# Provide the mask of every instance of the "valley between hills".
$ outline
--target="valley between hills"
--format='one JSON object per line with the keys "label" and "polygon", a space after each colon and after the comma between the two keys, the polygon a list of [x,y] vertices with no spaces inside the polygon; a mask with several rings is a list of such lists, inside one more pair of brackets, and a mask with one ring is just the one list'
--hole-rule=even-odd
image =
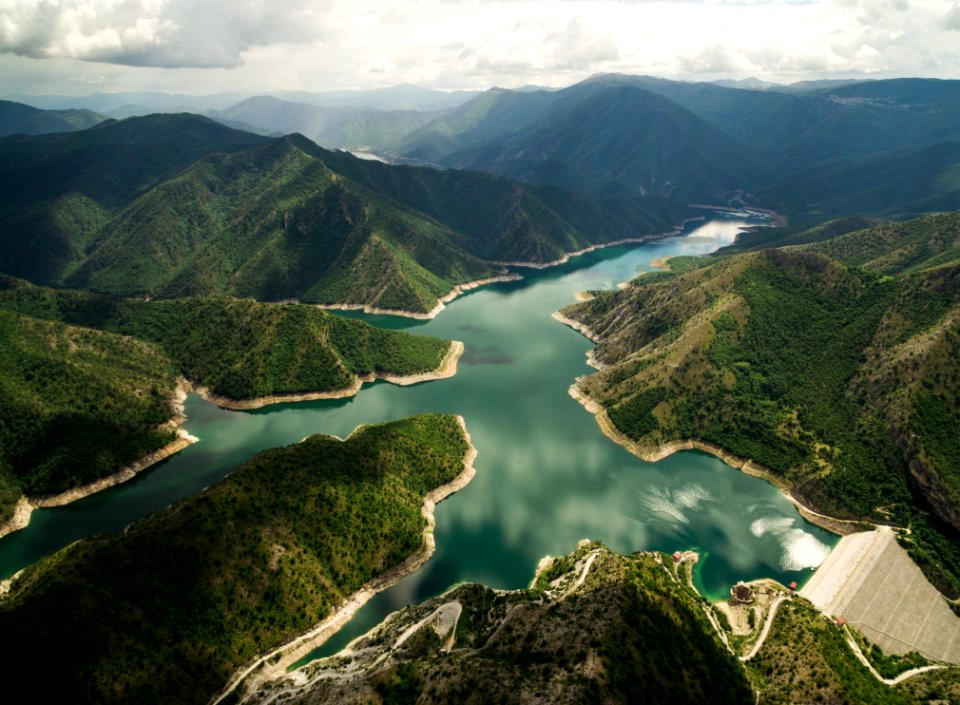
{"label": "valley between hills", "polygon": [[[843,535],[878,530],[877,552],[910,566],[917,614],[941,614],[951,636],[960,606],[960,82],[911,79],[758,90],[600,74],[568,88],[440,96],[425,110],[299,104],[273,97],[252,97],[230,108],[110,116],[88,107],[47,109],[0,101],[0,270],[0,535],[5,543],[29,535],[31,509],[115,497],[108,488],[163,472],[158,462],[217,442],[191,433],[187,393],[242,415],[321,404],[363,404],[386,381],[437,403],[431,414],[397,401],[342,440],[319,428],[302,440],[250,454],[203,489],[146,512],[129,525],[60,545],[5,579],[0,590],[0,633],[17,637],[6,672],[43,685],[44,695],[79,703],[345,702],[634,702],[753,702],[922,703],[960,700],[960,673],[951,658],[922,646],[922,618],[909,641],[879,643],[874,625],[828,611],[831,603],[786,582],[807,579],[830,551],[796,516],[724,517],[762,539],[777,525],[820,555],[798,562],[785,544],[779,575],[749,575],[750,599],[705,597],[703,565],[724,559],[721,544],[694,543],[687,513],[720,501],[705,488],[647,508],[646,541],[609,548],[594,535],[539,564],[528,587],[490,572],[490,588],[447,567],[443,584],[331,655],[313,653],[369,599],[420,571],[437,544],[433,504],[462,489],[460,502],[497,502],[496,473],[526,474],[549,488],[552,457],[527,465],[483,464],[495,441],[487,420],[533,398],[541,415],[568,414],[556,399],[567,384],[608,437],[651,463],[679,449],[700,448],[784,491],[811,522]],[[485,364],[508,376],[519,354],[482,326],[515,316],[511,296],[562,281],[661,241],[678,243],[656,270],[558,301],[558,318],[592,340],[591,371],[542,392],[529,372],[500,400],[435,393]],[[683,250],[690,223],[735,214],[750,220],[734,240]],[[490,313],[429,336],[444,319],[488,292]],[[558,344],[534,328],[510,332],[518,349]],[[847,592],[874,558],[865,547],[847,566]],[[590,416],[577,408],[574,449]],[[491,416],[468,413],[478,399]],[[359,160],[344,147],[381,157]]]}

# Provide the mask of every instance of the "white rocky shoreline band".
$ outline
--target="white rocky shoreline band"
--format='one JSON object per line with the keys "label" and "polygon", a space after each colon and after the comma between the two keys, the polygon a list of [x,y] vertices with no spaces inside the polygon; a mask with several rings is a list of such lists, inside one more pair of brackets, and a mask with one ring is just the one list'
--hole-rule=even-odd
{"label": "white rocky shoreline band", "polygon": [[13,516],[0,526],[0,538],[27,527],[34,509],[60,507],[133,479],[136,475],[200,440],[181,427],[187,421],[182,406],[188,392],[193,391],[206,400],[222,408],[233,410],[252,410],[273,404],[348,397],[356,395],[364,384],[380,379],[403,386],[452,377],[456,374],[458,362],[464,351],[464,344],[460,341],[452,341],[439,366],[434,371],[405,375],[378,372],[356,377],[352,385],[339,390],[285,395],[273,395],[247,400],[239,400],[216,395],[203,386],[197,385],[182,377],[178,381],[174,397],[170,400],[175,414],[164,426],[175,429],[177,436],[173,441],[110,475],[58,494],[21,497],[15,506]]}
{"label": "white rocky shoreline band", "polygon": [[[436,306],[428,312],[416,312],[399,309],[378,308],[369,304],[307,304],[325,310],[361,311],[368,314],[397,316],[423,320],[433,319],[444,309],[445,305],[467,291],[489,284],[520,280],[524,277],[518,273],[506,273],[457,285],[449,293],[439,298]],[[706,219],[702,216],[692,216],[681,221],[680,225],[668,231],[642,236],[629,237],[595,244],[563,254],[560,258],[546,262],[484,260],[487,264],[503,267],[516,267],[540,270],[564,264],[572,258],[600,249],[627,244],[638,244],[674,236],[681,234],[687,223]],[[281,304],[300,303],[299,299],[286,299],[274,303]],[[730,210],[718,205],[717,210]],[[698,206],[703,209],[708,206]]]}
{"label": "white rocky shoreline band", "polygon": [[[655,447],[642,446],[622,433],[613,423],[602,405],[585,394],[579,385],[582,377],[576,380],[568,389],[568,394],[594,416],[602,432],[613,441],[646,462],[657,462],[679,451],[686,450],[697,450],[712,455],[731,467],[747,474],[764,480],[781,491],[807,521],[835,534],[844,535],[858,531],[872,524],[861,520],[841,519],[820,513],[807,506],[791,492],[789,485],[771,470],[749,459],[741,458],[714,443],[697,439],[670,440]],[[557,312],[552,316],[597,343],[596,335],[586,326],[570,319]],[[600,370],[600,364],[591,356],[592,350],[587,357],[590,365]]]}
{"label": "white rocky shoreline band", "polygon": [[271,395],[249,399],[236,399],[215,394],[202,385],[192,385],[192,389],[205,400],[222,408],[233,410],[252,410],[275,404],[317,400],[346,398],[354,396],[361,390],[363,383],[370,383],[379,379],[402,386],[406,386],[451,377],[456,374],[458,362],[465,349],[463,342],[453,340],[436,370],[408,375],[400,375],[384,372],[374,372],[364,375],[356,375],[352,385],[337,390]]}

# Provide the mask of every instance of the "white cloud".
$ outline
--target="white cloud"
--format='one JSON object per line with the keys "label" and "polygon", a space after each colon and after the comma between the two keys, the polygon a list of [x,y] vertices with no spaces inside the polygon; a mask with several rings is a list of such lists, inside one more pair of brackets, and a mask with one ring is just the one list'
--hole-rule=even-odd
{"label": "white cloud", "polygon": [[322,32],[312,21],[316,14],[316,2],[285,2],[282,9],[268,0],[244,0],[240,2],[197,2],[192,0],[23,0],[0,0],[0,50],[34,58],[61,57],[137,66],[181,67],[227,67],[242,64],[242,52],[254,46],[262,46],[281,41],[314,41]]}
{"label": "white cloud", "polygon": [[945,16],[943,22],[943,27],[948,30],[960,31],[960,3],[955,3]]}
{"label": "white cloud", "polygon": [[[408,82],[447,88],[530,84],[565,85],[597,72],[643,73],[698,80],[755,75],[774,80],[794,80],[835,76],[960,75],[960,53],[955,32],[960,29],[960,3],[945,4],[942,0],[729,0],[620,2],[616,0],[391,0],[284,0],[23,0],[0,0],[0,53],[0,90],[29,76],[34,85],[94,80],[95,75],[118,89],[150,87],[193,91],[360,87]],[[16,57],[36,58],[39,64]]]}

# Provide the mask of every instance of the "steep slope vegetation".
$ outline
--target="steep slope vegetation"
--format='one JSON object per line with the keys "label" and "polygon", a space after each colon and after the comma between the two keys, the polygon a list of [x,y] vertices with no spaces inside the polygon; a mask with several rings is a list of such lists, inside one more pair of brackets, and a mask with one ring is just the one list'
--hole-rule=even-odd
{"label": "steep slope vegetation", "polygon": [[112,473],[174,440],[174,429],[166,423],[176,414],[171,404],[177,374],[171,361],[152,345],[118,335],[61,323],[39,320],[5,310],[0,314],[0,522],[6,523],[23,493],[44,494],[61,492]]}
{"label": "steep slope vegetation", "polygon": [[473,584],[462,585],[424,603],[394,613],[344,651],[262,684],[246,702],[307,704],[499,702],[532,705],[538,703],[634,703],[641,692],[644,703],[835,703],[845,705],[908,705],[948,699],[957,694],[960,684],[956,668],[917,675],[893,688],[880,682],[861,664],[847,643],[845,631],[802,598],[787,595],[787,589],[767,584],[764,589],[788,598],[779,605],[769,633],[755,658],[740,664],[716,636],[720,628],[731,643],[736,643],[722,614],[714,627],[705,616],[706,611],[716,618],[720,610],[706,605],[689,585],[687,563],[677,565],[668,555],[653,553],[620,556],[595,543],[584,542],[571,555],[545,560],[528,590],[500,591]]}
{"label": "steep slope vegetation", "polygon": [[893,688],[881,683],[860,663],[847,643],[845,631],[803,599],[794,599],[780,606],[766,642],[748,667],[759,690],[759,703],[774,705],[798,702],[799,693],[804,695],[802,702],[828,702],[841,704],[888,705],[905,705],[955,699],[960,689],[960,681],[955,668],[912,677]]}
{"label": "steep slope vegetation", "polygon": [[624,197],[609,199],[595,199],[561,188],[528,186],[496,176],[456,171],[391,166],[361,161],[340,153],[326,154],[325,161],[334,170],[370,190],[408,206],[443,224],[463,237],[464,249],[486,260],[541,263],[559,259],[566,253],[589,245],[625,239],[641,239],[652,234],[665,232],[688,215],[685,208],[658,198],[648,197]]}
{"label": "steep slope vegetation", "polygon": [[960,141],[935,143],[936,144],[853,161],[849,160],[807,168],[758,188],[758,197],[769,207],[810,219],[847,214],[896,215],[908,216],[930,211],[960,208]]}
{"label": "steep slope vegetation", "polygon": [[859,228],[848,234],[798,246],[804,251],[819,253],[848,264],[858,266],[881,274],[894,275],[918,272],[960,259],[960,211],[934,214],[907,221],[883,223],[872,227]]}
{"label": "steep slope vegetation", "polygon": [[437,223],[353,186],[324,165],[323,151],[303,137],[290,136],[238,154],[210,156],[152,190],[114,218],[101,232],[99,244],[68,282],[72,285],[121,294],[161,296],[227,293],[272,300],[296,297],[319,303],[369,304],[380,308],[427,312],[456,284],[492,275],[498,271],[458,248],[455,235]]}
{"label": "steep slope vegetation", "polygon": [[0,139],[0,271],[44,283],[57,283],[82,260],[96,241],[99,230],[134,199],[208,154],[246,148],[263,142],[265,138],[221,126],[211,120],[191,115],[156,115],[119,122],[109,121],[76,133]]}
{"label": "steep slope vegetation", "polygon": [[958,207],[957,146],[960,142],[960,82],[920,79],[860,82],[791,92],[748,90],[703,83],[676,82],[644,76],[599,75],[558,92],[491,91],[443,115],[385,149],[403,157],[452,166],[482,169],[538,183],[549,183],[598,193],[639,192],[667,195],[689,202],[752,200],[780,211],[818,217],[859,213],[910,214]]}
{"label": "steep slope vegetation", "polygon": [[544,183],[605,196],[641,193],[671,198],[684,202],[726,202],[739,189],[746,188],[757,179],[760,168],[740,145],[670,101],[638,88],[626,86],[604,89],[573,106],[555,111],[529,128],[509,135],[506,139],[448,155],[443,162],[452,166],[500,173],[532,183]]}
{"label": "steep slope vegetation", "polygon": [[[913,525],[917,560],[942,590],[957,595],[960,557],[952,537],[960,526],[954,432],[960,425],[956,401],[960,392],[960,352],[957,322],[960,311],[960,262],[956,261],[897,280],[846,266],[814,253],[770,250],[728,258],[684,273],[642,277],[621,293],[601,293],[592,301],[564,309],[563,314],[588,327],[599,344],[594,355],[606,368],[578,382],[580,392],[606,409],[602,416],[643,455],[656,455],[662,444],[681,439],[698,439],[765,466],[800,499],[826,513]],[[935,513],[932,525],[917,508]]]}
{"label": "steep slope vegetation", "polygon": [[800,173],[816,164],[826,164],[840,160],[858,160],[900,150],[911,150],[945,141],[960,142],[957,116],[960,111],[960,81],[915,78],[854,82],[794,92],[735,89],[708,83],[677,82],[645,76],[602,75],[586,80],[585,84],[616,86],[636,86],[664,96],[741,143],[755,150],[776,169],[777,173]]}
{"label": "steep slope vegetation", "polygon": [[455,416],[428,415],[360,429],[346,441],[314,435],[296,445],[261,452],[213,487],[133,524],[122,533],[80,541],[27,569],[0,601],[0,631],[17,635],[21,645],[7,656],[7,671],[44,686],[50,698],[77,703],[206,703],[240,665],[261,652],[313,626],[366,582],[397,566],[423,547],[425,519],[420,511],[426,495],[464,473],[469,442]]}

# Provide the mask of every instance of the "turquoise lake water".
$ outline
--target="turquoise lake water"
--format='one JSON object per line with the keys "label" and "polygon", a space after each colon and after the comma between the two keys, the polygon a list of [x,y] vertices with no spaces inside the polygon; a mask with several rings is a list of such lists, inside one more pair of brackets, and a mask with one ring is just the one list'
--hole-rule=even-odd
{"label": "turquoise lake water", "polygon": [[432,321],[354,314],[375,324],[460,340],[467,346],[455,377],[406,387],[377,381],[350,399],[277,405],[251,412],[224,411],[191,394],[186,401],[187,430],[201,440],[131,481],[65,507],[34,512],[29,528],[0,539],[0,579],[78,539],[99,532],[120,530],[130,522],[214,483],[258,450],[293,443],[314,432],[346,436],[359,424],[387,421],[429,411],[462,414],[478,453],[474,482],[436,507],[436,553],[422,569],[370,601],[318,654],[334,652],[398,608],[430,597],[461,581],[478,581],[497,588],[526,587],[541,556],[569,553],[581,538],[599,539],[617,551],[694,549],[702,552],[697,574],[698,586],[708,597],[721,598],[735,581],[763,577],[804,582],[835,542],[834,536],[804,521],[780,491],[699,452],[682,452],[655,464],[645,463],[603,436],[594,419],[566,392],[576,377],[591,372],[585,361],[591,342],[551,318],[551,313],[574,301],[576,291],[611,288],[651,268],[651,259],[673,255],[706,253],[731,242],[746,220],[720,216],[689,227],[684,235],[639,245],[613,247],[588,253],[561,266],[541,271],[521,270],[526,279],[477,289],[454,301]]}

